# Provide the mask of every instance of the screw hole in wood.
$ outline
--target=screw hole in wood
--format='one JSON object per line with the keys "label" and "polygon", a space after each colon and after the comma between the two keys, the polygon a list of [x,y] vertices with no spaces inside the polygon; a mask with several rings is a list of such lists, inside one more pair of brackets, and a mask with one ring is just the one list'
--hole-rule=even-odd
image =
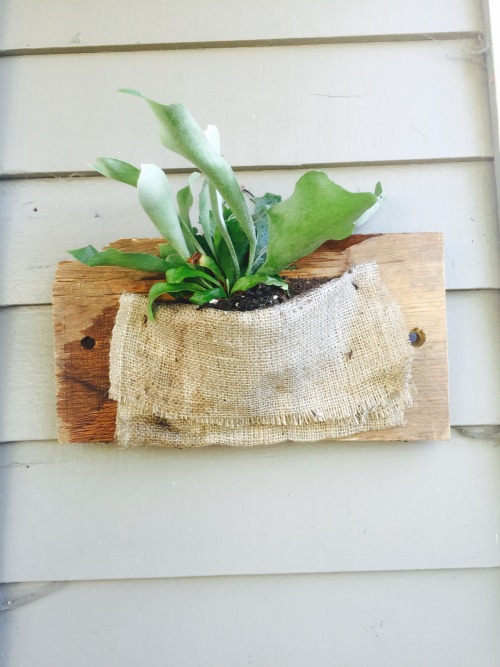
{"label": "screw hole in wood", "polygon": [[409,333],[409,338],[410,342],[413,347],[421,347],[426,341],[426,337],[425,332],[418,328],[413,328]]}
{"label": "screw hole in wood", "polygon": [[82,348],[86,350],[91,350],[95,347],[96,343],[95,339],[90,336],[85,336],[85,337],[81,339],[80,343]]}

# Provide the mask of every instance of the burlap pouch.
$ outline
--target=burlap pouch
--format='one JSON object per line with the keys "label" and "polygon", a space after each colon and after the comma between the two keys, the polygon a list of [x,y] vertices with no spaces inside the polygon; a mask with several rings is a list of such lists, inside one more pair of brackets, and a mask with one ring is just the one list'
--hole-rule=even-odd
{"label": "burlap pouch", "polygon": [[361,432],[397,426],[404,423],[404,410],[411,405],[412,387],[410,382],[412,350],[400,311],[380,279],[377,264],[369,263],[354,267],[339,278],[287,302],[268,309],[249,312],[227,312],[174,303],[158,305],[154,324],[146,319],[146,296],[123,293],[112,337],[110,359],[111,397],[118,401],[116,441],[123,446],[155,445],[181,447],[196,447],[216,444],[233,445],[268,445],[286,440],[307,441],[344,437]]}

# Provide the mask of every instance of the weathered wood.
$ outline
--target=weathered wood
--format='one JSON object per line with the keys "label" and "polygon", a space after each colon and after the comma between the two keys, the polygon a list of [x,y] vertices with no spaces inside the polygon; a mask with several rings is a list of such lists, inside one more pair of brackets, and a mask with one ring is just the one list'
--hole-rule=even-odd
{"label": "weathered wood", "polygon": [[[23,306],[0,309],[0,337],[4,344],[0,346],[0,367],[2,371],[2,382],[0,386],[0,443],[33,440],[57,440],[56,416],[56,390],[55,379],[52,307],[48,305],[37,306]],[[450,376],[450,422],[452,426],[500,424],[500,402],[498,392],[500,385],[500,365],[492,362],[500,358],[500,290],[464,290],[446,293]]]}
{"label": "weathered wood", "polygon": [[478,0],[441,0],[438,6],[431,0],[421,0],[418,12],[411,12],[398,0],[385,0],[375,6],[371,0],[359,0],[355,3],[314,0],[304,3],[297,0],[255,0],[250,7],[245,0],[219,0],[212,4],[201,3],[197,0],[146,0],[140,3],[129,0],[114,1],[88,0],[83,4],[78,0],[67,0],[47,6],[35,0],[4,0],[5,9],[0,36],[0,50],[7,51],[57,48],[75,50],[98,46],[131,46],[137,48],[146,45],[181,45],[287,39],[349,38],[353,36],[421,34],[441,32],[479,32],[481,28],[481,14]]}
{"label": "weathered wood", "polygon": [[[337,277],[351,266],[374,259],[379,263],[382,278],[401,307],[409,331],[418,328],[425,331],[427,342],[416,351],[413,372],[418,391],[417,405],[408,412],[408,424],[402,428],[368,433],[348,438],[358,440],[408,440],[445,439],[449,436],[446,327],[442,235],[433,233],[425,234],[400,234],[375,236],[357,235],[344,241],[327,243],[311,255],[297,262],[295,270],[284,273],[290,277]],[[53,292],[57,383],[58,435],[60,442],[109,442],[113,440],[116,404],[107,397],[109,365],[109,341],[120,294],[124,291],[147,293],[151,284],[162,277],[108,267],[90,268],[74,262],[59,263]],[[160,240],[135,239],[118,241],[112,246],[137,251],[153,250]],[[372,343],[376,346],[376,331]]]}
{"label": "weathered wood", "polygon": [[[142,101],[115,92],[126,84],[164,103],[184,102],[201,126],[216,123],[221,133],[224,155],[234,167],[322,165],[492,156],[492,148],[486,72],[477,53],[481,48],[480,40],[462,40],[441,43],[432,41],[371,44],[347,44],[233,49],[230,55],[226,49],[128,53],[79,54],[4,58],[0,60],[3,94],[10,102],[0,107],[0,123],[6,136],[1,155],[0,174],[84,172],[97,155],[113,155],[135,164],[154,162],[165,168],[189,168],[186,162],[161,147],[156,120]],[[23,96],[15,94],[17,89],[30,90],[30,100],[36,100],[36,115]],[[53,136],[64,137],[54,151]]]}

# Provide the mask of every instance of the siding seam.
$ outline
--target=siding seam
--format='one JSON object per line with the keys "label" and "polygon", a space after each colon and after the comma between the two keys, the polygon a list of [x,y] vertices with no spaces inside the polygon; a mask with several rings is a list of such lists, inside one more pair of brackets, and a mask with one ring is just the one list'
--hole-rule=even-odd
{"label": "siding seam", "polygon": [[[493,156],[461,156],[457,157],[386,160],[336,162],[322,163],[300,163],[292,164],[232,165],[232,169],[236,172],[277,171],[289,171],[307,169],[325,169],[371,167],[431,165],[479,162],[493,162]],[[47,179],[80,178],[105,178],[94,171],[76,171],[30,172],[7,172],[0,175],[0,181]],[[190,168],[170,168],[162,170],[167,174],[189,174],[194,170]]]}
{"label": "siding seam", "polygon": [[0,57],[7,57],[95,53],[154,51],[166,51],[246,48],[323,45],[348,44],[363,44],[389,42],[408,42],[436,40],[441,41],[451,41],[469,39],[482,39],[482,33],[477,31],[393,34],[312,37],[308,38],[286,38],[246,40],[230,40],[154,43],[136,43],[129,44],[64,46],[58,47],[54,46],[29,48],[28,47],[0,50]]}

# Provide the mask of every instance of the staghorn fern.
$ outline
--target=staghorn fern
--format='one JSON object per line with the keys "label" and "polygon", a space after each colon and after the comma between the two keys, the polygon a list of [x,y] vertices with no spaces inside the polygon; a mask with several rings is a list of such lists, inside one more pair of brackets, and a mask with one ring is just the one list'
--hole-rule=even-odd
{"label": "staghorn fern", "polygon": [[[183,104],[162,105],[135,91],[123,89],[127,93],[143,98],[155,114],[160,124],[160,138],[166,147],[187,159],[198,169],[189,176],[187,185],[174,196],[168,177],[157,165],[145,164],[138,168],[117,158],[99,157],[91,166],[102,175],[137,188],[140,204],[167,243],[160,246],[159,256],[108,249],[100,252],[91,246],[68,251],[78,260],[90,266],[112,265],[165,274],[166,281],[154,284],[149,293],[148,316],[154,320],[153,303],[162,293],[200,305],[250,288],[260,283],[287,288],[287,284],[278,274],[298,259],[311,253],[328,239],[341,240],[351,235],[355,228],[375,212],[382,198],[382,187],[378,182],[373,193],[351,193],[330,180],[324,172],[312,171],[305,173],[297,182],[292,196],[284,202],[278,195],[267,193],[262,197],[251,197],[252,213],[232,169],[220,153],[218,130],[210,125],[204,133]],[[204,176],[199,195],[199,228],[195,227],[191,220],[195,182]]]}

